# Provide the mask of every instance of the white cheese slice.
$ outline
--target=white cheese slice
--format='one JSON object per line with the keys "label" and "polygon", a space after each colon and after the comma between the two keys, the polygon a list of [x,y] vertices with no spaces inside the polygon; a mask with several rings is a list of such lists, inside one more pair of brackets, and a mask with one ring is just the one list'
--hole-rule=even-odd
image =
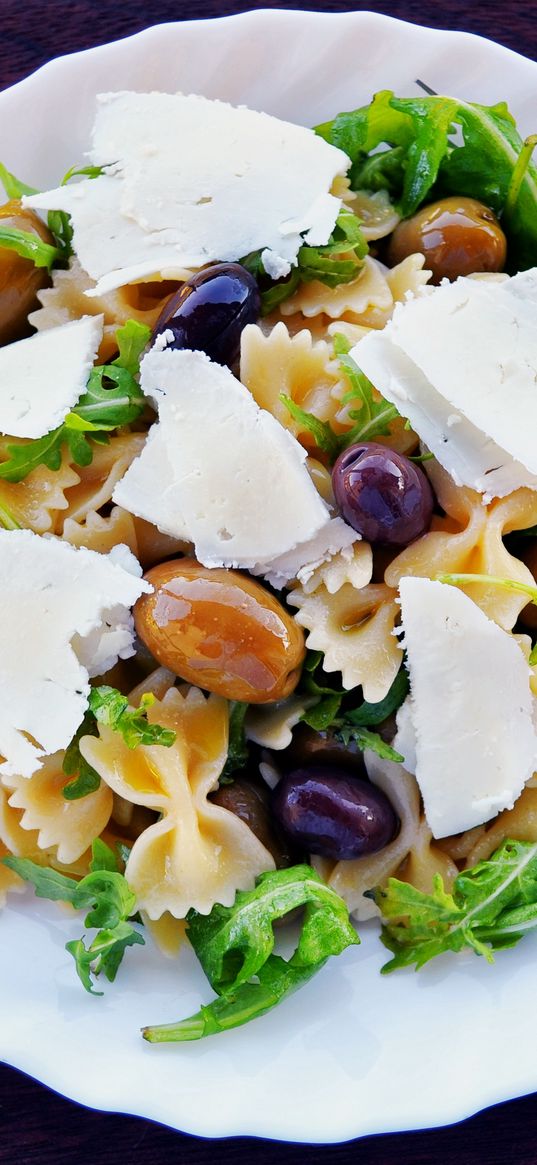
{"label": "white cheese slice", "polygon": [[394,746],[405,756],[405,767],[414,772],[423,797],[426,816],[434,836],[439,838],[469,829],[486,821],[504,809],[511,808],[536,767],[537,741],[533,724],[529,666],[516,640],[492,621],[460,589],[423,578],[405,577],[400,582],[402,618],[411,689]]}
{"label": "white cheese slice", "polygon": [[55,209],[62,210],[70,215],[73,229],[73,247],[81,265],[91,278],[98,281],[97,286],[86,291],[87,297],[97,297],[126,284],[158,276],[186,280],[192,273],[181,261],[175,244],[166,242],[158,232],[147,233],[136,223],[123,216],[120,209],[121,182],[105,174],[98,178],[67,185],[54,190],[37,194],[23,200],[25,204],[35,209],[47,211]]}
{"label": "white cheese slice", "polygon": [[125,283],[182,268],[198,268],[212,261],[233,261],[261,248],[265,269],[275,279],[288,273],[304,240],[313,246],[326,243],[334,226],[342,201],[329,193],[335,177],[347,173],[349,157],[307,129],[243,107],[235,107],[197,95],[121,92],[99,96],[90,158],[97,165],[108,166],[106,175],[24,199],[24,205],[39,209],[64,209],[72,216],[75,249],[83,267],[99,283],[89,294],[97,295]]}
{"label": "white cheese slice", "polygon": [[0,531],[0,603],[2,611],[2,649],[0,660],[0,775],[28,777],[41,766],[43,757],[67,746],[83,718],[87,704],[89,675],[100,673],[117,661],[133,654],[133,624],[129,609],[143,592],[151,592],[151,586],[140,578],[141,569],[127,548],[116,548],[111,556],[73,547],[57,539],[40,537],[27,530]]}
{"label": "white cheese slice", "polygon": [[274,588],[282,588],[291,580],[296,578],[301,583],[307,582],[318,567],[329,561],[341,551],[347,551],[362,537],[339,517],[329,519],[312,539],[298,545],[290,551],[273,559],[268,563],[259,563],[250,569],[254,575],[262,575]]}
{"label": "white cheese slice", "polygon": [[330,522],[329,510],[313,485],[306,467],[306,452],[271,414],[259,408],[249,391],[223,366],[211,362],[204,353],[185,350],[151,350],[141,363],[141,388],[159,410],[159,423],[152,429],[146,447],[114,489],[114,501],[131,512],[157,525],[164,532],[194,542],[198,560],[208,567],[227,566],[248,568],[268,562],[310,540]]}
{"label": "white cheese slice", "polygon": [[103,316],[87,317],[52,328],[0,348],[0,432],[5,435],[38,439],[58,427],[83,393],[103,335]]}
{"label": "white cheese slice", "polygon": [[537,490],[537,447],[533,438],[537,420],[537,268],[495,283],[464,277],[397,306],[392,320],[383,331],[370,333],[353,348],[353,358],[386,398],[395,404],[457,484],[467,485],[491,497],[503,497],[523,485]]}

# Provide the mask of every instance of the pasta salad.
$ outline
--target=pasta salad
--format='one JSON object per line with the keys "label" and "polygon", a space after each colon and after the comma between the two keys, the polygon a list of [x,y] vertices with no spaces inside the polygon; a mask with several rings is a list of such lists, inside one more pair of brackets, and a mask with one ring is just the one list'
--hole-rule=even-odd
{"label": "pasta salad", "polygon": [[[380,916],[389,971],[467,947],[488,960],[537,924],[537,848],[535,771],[537,463],[532,438],[537,362],[537,171],[505,105],[485,107],[435,95],[401,99],[386,90],[367,105],[312,130],[195,95],[112,93],[99,96],[88,163],[70,170],[57,189],[40,193],[0,166],[7,202],[0,209],[0,546],[4,618],[3,699],[0,720],[0,894],[33,889],[85,912],[85,938],[66,944],[84,988],[96,995],[100,975],[114,981],[127,948],[152,937],[168,955],[189,939],[217,997],[191,1018],[143,1030],[149,1042],[193,1040],[246,1023],[307,982],[329,957],[360,941],[353,922]],[[276,923],[287,917],[298,923],[297,947],[289,960],[274,953]]]}

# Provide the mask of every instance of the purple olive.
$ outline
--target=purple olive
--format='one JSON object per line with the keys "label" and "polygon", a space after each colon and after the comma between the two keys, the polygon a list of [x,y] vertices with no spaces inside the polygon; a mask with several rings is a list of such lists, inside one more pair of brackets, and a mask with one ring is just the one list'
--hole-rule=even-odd
{"label": "purple olive", "polygon": [[399,823],[389,800],[381,790],[368,781],[353,775],[346,769],[332,766],[311,765],[292,771],[282,778],[274,792],[273,809],[276,819],[289,838],[306,851],[337,860],[351,859],[374,853],[385,847],[395,836]]}
{"label": "purple olive", "polygon": [[221,263],[205,268],[190,279],[168,300],[155,326],[153,338],[170,329],[174,338],[169,344],[170,348],[204,351],[215,362],[231,365],[238,356],[242,331],[247,324],[256,322],[260,312],[260,296],[256,282],[252,275],[239,264]]}
{"label": "purple olive", "polygon": [[364,443],[350,446],[337,459],[332,472],[332,483],[337,504],[345,521],[370,543],[404,547],[425,533],[429,528],[433,511],[434,499],[430,484],[423,470],[406,457],[379,443]]}

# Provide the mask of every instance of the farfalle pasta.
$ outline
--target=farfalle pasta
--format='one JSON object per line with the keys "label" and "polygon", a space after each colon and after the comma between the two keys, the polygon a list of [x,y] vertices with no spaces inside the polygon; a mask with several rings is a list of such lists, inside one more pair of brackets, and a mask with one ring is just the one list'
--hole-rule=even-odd
{"label": "farfalle pasta", "polygon": [[139,906],[153,920],[167,912],[182,919],[191,908],[207,915],[215,903],[231,904],[237,890],[251,888],[258,873],[274,867],[271,856],[243,822],[207,799],[217,786],[227,753],[227,711],[225,702],[191,688],[186,697],[173,689],[151,707],[150,718],[177,732],[176,742],[169,751],[141,744],[133,753],[107,729],[101,729],[99,740],[88,736],[80,743],[83,755],[110,788],[121,797],[159,813],[160,820],[146,829],[134,843],[126,866],[126,876],[135,891]]}

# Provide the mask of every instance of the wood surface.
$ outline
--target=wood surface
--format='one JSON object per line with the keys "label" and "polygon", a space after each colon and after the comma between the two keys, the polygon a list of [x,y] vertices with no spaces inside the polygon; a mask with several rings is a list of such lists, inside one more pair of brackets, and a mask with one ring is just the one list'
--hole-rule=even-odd
{"label": "wood surface", "polygon": [[[537,1096],[529,1096],[496,1107],[450,1128],[374,1137],[330,1147],[286,1145],[248,1138],[208,1141],[189,1137],[134,1117],[93,1112],[67,1101],[10,1068],[0,1066],[0,1165],[128,1165],[132,1162],[155,1165],[173,1162],[182,1165],[294,1165],[307,1161],[308,1165],[464,1165],[537,1165]],[[128,35],[152,24],[170,20],[206,18],[257,8],[302,8],[327,11],[376,10],[408,21],[446,29],[461,29],[488,37],[537,60],[537,0],[505,0],[471,4],[463,0],[428,0],[395,0],[391,2],[347,3],[343,0],[324,0],[323,4],[234,2],[223,0],[162,0],[156,3],[132,0],[74,0],[70,3],[47,0],[0,0],[0,89],[12,84],[53,57]],[[9,1006],[9,1000],[1,1000],[0,1008]],[[2,951],[1,958],[9,958],[9,951]]]}

